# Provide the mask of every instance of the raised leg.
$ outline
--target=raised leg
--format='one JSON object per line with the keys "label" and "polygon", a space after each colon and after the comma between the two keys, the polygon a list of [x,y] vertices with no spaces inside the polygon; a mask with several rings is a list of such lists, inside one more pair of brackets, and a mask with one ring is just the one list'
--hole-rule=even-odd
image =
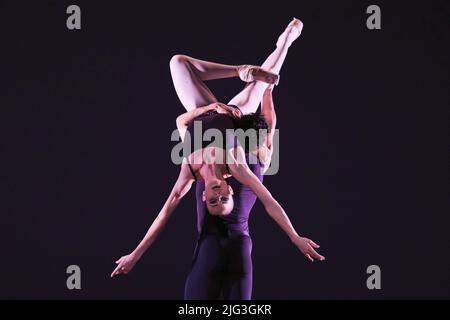
{"label": "raised leg", "polygon": [[[277,47],[264,62],[261,67],[266,70],[277,74],[279,73],[286,57],[289,48],[293,41],[300,35],[303,25],[301,21],[297,19],[294,19],[280,36],[277,42]],[[248,114],[256,112],[265,91],[270,84],[260,81],[255,81],[248,84],[241,92],[227,103],[238,106],[244,114]]]}

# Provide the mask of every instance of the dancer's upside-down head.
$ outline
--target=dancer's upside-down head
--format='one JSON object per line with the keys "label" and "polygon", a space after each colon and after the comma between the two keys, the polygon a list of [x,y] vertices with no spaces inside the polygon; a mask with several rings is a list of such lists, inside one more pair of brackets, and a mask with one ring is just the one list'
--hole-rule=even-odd
{"label": "dancer's upside-down head", "polygon": [[[233,198],[234,192],[232,188],[222,174],[208,174],[203,177],[205,181],[205,188],[202,194],[202,199],[205,204],[207,209],[210,214],[220,216],[225,216],[231,213],[234,206],[234,202]],[[234,129],[242,129],[245,135],[237,134],[227,138],[234,141],[232,145],[242,147],[242,161],[247,162],[243,153],[248,154],[254,151],[256,155],[258,149],[264,145],[265,135],[258,131],[261,129],[267,129],[268,125],[263,116],[259,113],[245,116],[239,119],[234,121]],[[216,156],[216,152],[224,149],[220,148],[213,152]],[[250,143],[254,139],[256,143]],[[230,168],[226,167],[228,172]],[[249,131],[249,129],[253,129],[253,131]]]}
{"label": "dancer's upside-down head", "polygon": [[227,215],[232,212],[234,205],[233,194],[233,189],[228,184],[225,180],[216,178],[205,181],[205,189],[203,192],[202,199],[206,204],[209,213],[213,215]]}

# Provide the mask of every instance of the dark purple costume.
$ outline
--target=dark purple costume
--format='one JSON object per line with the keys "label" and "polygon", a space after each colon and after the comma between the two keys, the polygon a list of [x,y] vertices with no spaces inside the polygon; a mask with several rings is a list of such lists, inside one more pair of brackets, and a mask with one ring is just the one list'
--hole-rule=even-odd
{"label": "dark purple costume", "polygon": [[[191,269],[186,281],[184,298],[189,300],[196,299],[217,299],[221,298],[229,300],[246,300],[251,299],[252,287],[252,261],[251,257],[252,241],[249,233],[248,220],[250,212],[256,200],[256,196],[250,188],[241,184],[232,177],[226,180],[234,191],[234,207],[231,213],[224,217],[214,216],[208,213],[206,205],[202,200],[202,196],[205,186],[203,181],[197,181],[196,186],[197,212],[197,228],[199,234],[193,257]],[[195,121],[202,121],[203,131],[209,128],[217,128],[221,131],[225,128],[234,128],[230,117],[226,115],[210,113],[199,117]],[[250,169],[262,182],[262,166],[258,160],[257,164],[249,164]],[[188,129],[193,136],[193,129],[191,125]],[[203,148],[210,143],[202,144]]]}

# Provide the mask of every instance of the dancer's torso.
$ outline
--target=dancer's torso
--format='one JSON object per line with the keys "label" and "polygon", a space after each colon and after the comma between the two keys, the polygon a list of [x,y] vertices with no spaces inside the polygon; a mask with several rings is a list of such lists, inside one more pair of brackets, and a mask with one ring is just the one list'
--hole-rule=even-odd
{"label": "dancer's torso", "polygon": [[205,163],[212,163],[221,167],[225,177],[229,176],[229,172],[226,166],[227,160],[227,151],[239,145],[234,133],[234,123],[232,118],[226,114],[222,114],[212,111],[204,114],[196,118],[188,125],[184,139],[184,153],[189,164],[194,172],[197,180],[202,180],[199,171]]}
{"label": "dancer's torso", "polygon": [[[187,158],[193,169],[197,171],[202,167],[202,155],[210,153],[221,159],[222,163],[226,162],[225,155],[228,150],[239,145],[238,139],[234,136],[235,123],[231,117],[226,114],[219,114],[215,112],[208,112],[196,118],[187,128],[189,135],[185,135],[184,142],[192,151]],[[256,196],[250,188],[240,183],[233,177],[228,177],[227,181],[234,191],[234,207],[231,213],[225,216],[214,216],[208,213],[205,203],[202,199],[202,194],[206,186],[197,173],[196,175],[197,180],[196,187],[197,209],[197,227],[199,234],[213,233],[228,237],[243,235],[249,235],[248,221],[251,210],[256,201]],[[249,154],[246,154],[247,162],[250,169],[258,178],[261,182],[263,179],[263,166],[257,157],[257,162],[254,158],[249,162]],[[219,139],[208,131],[210,129],[217,129],[215,133],[220,135],[222,139]],[[223,170],[224,173],[229,170]]]}
{"label": "dancer's torso", "polygon": [[[220,114],[214,111],[210,111],[204,114],[203,114],[196,118],[188,125],[184,139],[184,143],[190,150],[192,152],[209,147],[214,147],[224,149],[228,149],[234,147],[236,142],[234,135],[235,124],[232,118],[226,114]],[[220,138],[216,137],[220,134]]]}
{"label": "dancer's torso", "polygon": [[[234,177],[229,177],[227,181],[234,191],[234,206],[232,212],[225,216],[214,216],[208,213],[205,202],[202,199],[202,194],[205,188],[204,182],[199,180],[196,184],[197,218],[197,229],[200,234],[204,234],[211,233],[220,235],[226,237],[232,237],[242,235],[249,235],[248,219],[252,208],[255,203],[257,198],[253,191],[247,186],[243,185],[237,181]],[[262,183],[263,179],[263,167],[259,160],[256,164],[249,164],[249,167]]]}

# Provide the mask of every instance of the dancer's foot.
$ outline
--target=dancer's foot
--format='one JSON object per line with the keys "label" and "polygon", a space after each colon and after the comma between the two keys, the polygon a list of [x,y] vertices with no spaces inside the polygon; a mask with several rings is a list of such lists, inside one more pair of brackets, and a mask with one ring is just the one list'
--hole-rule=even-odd
{"label": "dancer's foot", "polygon": [[289,23],[284,32],[279,36],[277,43],[277,47],[283,46],[284,45],[288,47],[290,47],[293,42],[299,37],[301,33],[303,28],[303,24],[299,19],[295,18]]}
{"label": "dancer's foot", "polygon": [[263,68],[251,65],[242,65],[237,68],[240,79],[246,82],[261,81],[269,84],[273,84],[278,85],[280,76],[276,74],[263,69]]}

